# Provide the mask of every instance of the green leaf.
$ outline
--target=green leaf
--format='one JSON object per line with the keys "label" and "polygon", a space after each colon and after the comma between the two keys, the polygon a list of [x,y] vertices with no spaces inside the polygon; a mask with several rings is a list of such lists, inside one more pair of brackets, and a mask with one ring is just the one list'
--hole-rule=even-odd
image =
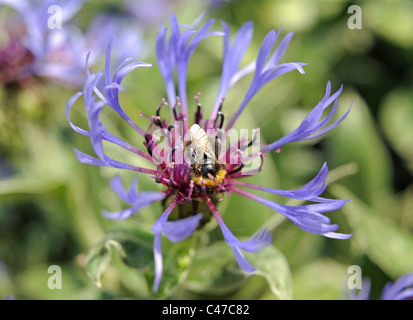
{"label": "green leaf", "polygon": [[244,284],[247,276],[238,266],[231,247],[221,240],[213,245],[197,249],[196,255],[187,279],[184,285],[186,289],[198,293],[213,295],[224,295],[233,292]]}
{"label": "green leaf", "polygon": [[[245,285],[247,280],[254,281],[255,277],[252,275],[263,277],[272,293],[279,299],[291,299],[292,295],[292,280],[288,262],[279,250],[271,246],[264,248],[257,252],[250,253],[244,252],[246,258],[258,269],[249,277],[248,273],[243,272],[236,261],[232,250],[230,246],[224,242],[218,242],[213,245],[198,250],[193,264],[186,282],[185,283],[185,288],[193,292],[211,295],[222,295],[231,294],[240,289],[242,290],[234,295],[237,299],[244,299],[244,293],[241,287]],[[251,291],[246,294],[251,297]],[[253,290],[258,291],[258,289]]]}
{"label": "green leaf", "polygon": [[349,188],[359,195],[368,204],[380,206],[383,200],[391,194],[391,162],[389,153],[378,132],[371,114],[363,99],[355,93],[350,93],[348,88],[347,91],[339,100],[339,104],[344,108],[348,107],[354,101],[353,107],[350,113],[344,121],[336,128],[327,141],[330,158],[328,161],[330,168],[334,168],[340,165],[351,163],[355,163],[358,167],[358,171],[353,176],[347,177],[345,182]]}
{"label": "green leaf", "polygon": [[413,96],[410,89],[405,91],[398,89],[387,95],[380,107],[380,122],[384,132],[392,147],[406,162],[411,172],[413,173],[413,150],[412,146],[413,136],[413,125],[412,127],[413,119]]}
{"label": "green leaf", "polygon": [[304,265],[297,269],[293,272],[294,284],[294,300],[337,300],[343,298],[348,297],[347,280],[349,275],[347,274],[348,266],[339,263],[334,260],[326,258],[321,258]]}
{"label": "green leaf", "polygon": [[[363,5],[363,26],[368,24],[368,29],[378,34],[394,44],[403,48],[411,48],[413,44],[413,39],[410,31],[413,27],[413,22],[411,18],[413,11],[413,7],[410,1],[396,0],[390,1],[382,1],[379,3],[371,1],[366,1]],[[384,21],[391,21],[391,23],[380,23]]]}
{"label": "green leaf", "polygon": [[[196,237],[192,236],[186,240],[176,243],[172,243],[168,241],[164,241],[162,245],[163,261],[163,274],[158,291],[155,297],[159,299],[162,298],[169,298],[175,291],[187,278],[195,253],[194,247],[196,242]],[[152,272],[148,278],[150,282],[151,288],[154,280]]]}
{"label": "green leaf", "polygon": [[[145,277],[151,292],[153,287],[154,275],[153,246],[153,241],[154,235],[150,231],[140,227],[126,225],[118,229],[104,235],[95,246],[90,249],[87,259],[87,271],[89,276],[98,286],[102,286],[102,275],[108,268],[111,262],[114,248],[115,251],[126,265],[131,268],[136,269],[138,273]],[[163,259],[163,273],[158,292],[153,296],[157,298],[165,298],[171,295],[174,291],[186,278],[194,253],[194,239],[190,239],[177,243],[172,243],[168,241],[163,241],[162,247]]]}
{"label": "green leaf", "polygon": [[257,252],[245,254],[247,258],[257,269],[253,274],[264,277],[268,284],[270,290],[279,300],[292,299],[292,288],[293,290],[291,273],[289,265],[285,257],[278,249],[273,246],[269,246]]}
{"label": "green leaf", "polygon": [[60,185],[54,181],[44,180],[31,179],[19,178],[14,178],[12,179],[7,179],[0,181],[0,197],[4,197],[16,195],[23,195],[25,194],[30,195],[34,194],[35,195],[47,193],[51,191],[56,190]]}
{"label": "green leaf", "polygon": [[95,300],[100,298],[100,294],[97,288],[89,283],[87,278],[84,273],[80,271],[78,267],[71,263],[59,265],[61,268],[61,288],[55,288],[53,289],[48,287],[49,279],[55,274],[48,272],[49,265],[45,263],[41,263],[39,264],[34,264],[18,273],[14,279],[15,289],[10,293],[13,293],[16,300],[24,299],[37,300]]}
{"label": "green leaf", "polygon": [[[360,247],[369,257],[373,261],[392,277],[396,278],[402,275],[413,271],[413,235],[409,232],[398,225],[392,220],[388,218],[381,212],[376,209],[373,211],[354,194],[345,188],[337,185],[331,185],[330,190],[335,196],[343,198],[350,198],[352,201],[344,206],[343,209],[353,230],[354,235],[351,241],[355,241]],[[393,211],[398,209],[392,206]]]}
{"label": "green leaf", "polygon": [[126,255],[125,254],[120,243],[114,240],[109,239],[92,248],[89,252],[87,259],[87,273],[89,277],[93,280],[96,285],[100,288],[102,287],[101,280],[102,275],[107,269],[110,264],[112,257],[112,253],[111,246],[116,250],[116,252],[122,256]]}

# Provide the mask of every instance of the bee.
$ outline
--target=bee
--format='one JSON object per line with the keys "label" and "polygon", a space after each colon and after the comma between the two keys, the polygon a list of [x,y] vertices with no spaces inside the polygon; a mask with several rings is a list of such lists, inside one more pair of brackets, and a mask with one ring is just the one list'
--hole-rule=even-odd
{"label": "bee", "polygon": [[186,153],[190,160],[191,164],[190,173],[190,177],[198,187],[205,188],[205,191],[210,192],[215,191],[218,185],[222,183],[227,174],[224,164],[218,162],[221,145],[220,131],[218,131],[216,136],[210,138],[202,128],[198,124],[194,124],[190,129],[190,142],[187,142],[185,147]]}

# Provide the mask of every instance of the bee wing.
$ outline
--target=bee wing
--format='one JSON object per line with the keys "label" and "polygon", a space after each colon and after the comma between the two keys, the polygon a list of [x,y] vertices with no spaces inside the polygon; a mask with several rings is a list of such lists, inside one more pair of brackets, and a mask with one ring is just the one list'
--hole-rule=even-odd
{"label": "bee wing", "polygon": [[214,149],[208,141],[207,150],[204,150],[204,152],[207,156],[209,158],[213,160],[217,159],[216,158]]}
{"label": "bee wing", "polygon": [[215,153],[209,141],[208,137],[206,133],[199,125],[195,124],[190,128],[191,139],[192,143],[196,149],[200,149],[203,153],[207,155],[207,157],[211,159],[215,159]]}

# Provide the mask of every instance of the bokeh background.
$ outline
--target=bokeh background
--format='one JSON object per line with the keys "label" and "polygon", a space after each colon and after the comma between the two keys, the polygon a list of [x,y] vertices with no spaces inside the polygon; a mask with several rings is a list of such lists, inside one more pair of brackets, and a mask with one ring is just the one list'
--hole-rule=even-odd
{"label": "bokeh background", "polygon": [[[169,14],[174,11],[180,23],[190,23],[203,11],[206,19],[217,18],[215,29],[220,28],[219,19],[227,20],[233,32],[246,21],[254,20],[254,37],[247,55],[247,62],[253,59],[264,36],[272,29],[282,28],[282,36],[293,30],[294,36],[283,60],[306,62],[306,75],[291,72],[271,82],[253,100],[240,118],[239,128],[261,128],[261,139],[270,142],[291,131],[324,94],[326,84],[330,79],[333,91],[344,85],[339,101],[339,114],[343,114],[353,101],[354,107],[344,122],[325,136],[313,141],[288,144],[281,153],[267,154],[262,174],[249,180],[270,187],[288,189],[299,188],[311,179],[326,161],[330,169],[329,184],[324,196],[353,200],[341,209],[328,215],[340,226],[339,232],[355,234],[350,240],[334,240],[306,233],[276,212],[235,194],[221,204],[219,209],[232,232],[240,238],[249,236],[263,225],[271,228],[274,238],[271,257],[249,255],[251,263],[261,259],[275,264],[260,274],[246,278],[234,268],[234,258],[220,246],[221,235],[212,221],[187,256],[179,256],[179,248],[164,242],[164,254],[179,262],[172,271],[178,279],[174,287],[159,298],[182,299],[348,299],[348,266],[357,265],[372,282],[371,299],[378,299],[385,284],[413,270],[413,86],[413,2],[408,0],[368,1],[243,0],[206,2],[186,1],[87,1],[71,22],[85,31],[100,13],[137,20],[136,35],[141,43],[137,60],[153,63],[154,67],[133,71],[125,80],[121,100],[125,109],[139,124],[139,110],[151,116],[166,93],[154,57],[154,38],[161,22],[168,24]],[[89,139],[71,130],[65,116],[65,105],[79,88],[64,86],[48,78],[35,77],[27,86],[16,88],[0,87],[0,300],[11,294],[16,299],[153,299],[141,268],[135,268],[146,254],[136,251],[128,264],[122,258],[122,251],[107,242],[112,231],[149,225],[163,212],[159,203],[124,221],[109,221],[101,216],[101,210],[117,210],[126,205],[110,190],[110,179],[118,173],[115,169],[101,168],[78,163],[72,148],[93,154]],[[201,101],[205,109],[212,104],[219,84],[222,52],[221,41],[217,38],[205,40],[191,60],[188,87],[190,93],[202,92]],[[138,136],[108,111],[103,118],[112,131],[139,146]],[[250,76],[230,91],[225,107],[230,115],[248,87]],[[47,285],[51,264],[62,268],[62,290],[50,290]],[[362,10],[361,29],[350,29],[348,8],[356,3]],[[88,127],[80,99],[71,112],[71,120],[79,126]],[[156,190],[159,186],[146,176],[139,178],[139,190]],[[1,7],[1,20],[14,11]],[[100,72],[102,61],[92,66],[92,72]],[[115,50],[122,50],[123,43],[115,42]],[[127,180],[133,173],[121,172]],[[190,268],[188,263],[187,258],[196,260]],[[268,198],[286,203],[285,199]]]}

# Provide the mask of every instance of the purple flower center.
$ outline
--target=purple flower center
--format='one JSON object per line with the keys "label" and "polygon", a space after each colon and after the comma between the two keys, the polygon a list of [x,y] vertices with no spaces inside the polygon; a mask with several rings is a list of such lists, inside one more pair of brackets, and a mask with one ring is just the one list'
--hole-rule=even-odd
{"label": "purple flower center", "polygon": [[18,83],[23,84],[23,81],[27,79],[31,74],[29,71],[29,67],[34,60],[34,56],[27,48],[23,46],[19,38],[10,35],[10,38],[8,42],[5,46],[0,48],[0,85],[10,85]]}
{"label": "purple flower center", "polygon": [[[201,105],[199,101],[199,94],[195,95],[196,109],[192,126],[185,124],[188,120],[180,109],[180,98],[171,111],[173,124],[161,116],[161,108],[167,104],[164,99],[157,109],[155,115],[151,117],[147,116],[151,121],[144,135],[145,139],[144,144],[150,157],[157,166],[157,172],[154,178],[156,182],[165,185],[168,198],[176,200],[180,211],[178,219],[197,215],[201,210],[206,195],[215,203],[223,198],[226,192],[229,196],[233,183],[231,178],[240,176],[244,167],[244,152],[255,143],[256,134],[250,141],[245,138],[239,138],[226,144],[227,133],[222,129],[225,117],[222,111],[223,102],[222,100],[216,118],[204,119]],[[263,153],[256,153],[254,157],[261,156],[260,169],[263,161]],[[208,217],[199,223],[202,225]]]}

